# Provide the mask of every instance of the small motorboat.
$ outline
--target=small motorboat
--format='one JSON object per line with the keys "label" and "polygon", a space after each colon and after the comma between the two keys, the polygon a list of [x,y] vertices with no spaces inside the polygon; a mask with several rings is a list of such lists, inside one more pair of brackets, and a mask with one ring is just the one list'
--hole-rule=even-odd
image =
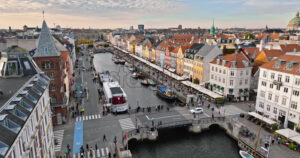
{"label": "small motorboat", "polygon": [[239,153],[242,158],[254,158],[252,155],[245,151],[241,150],[240,149]]}
{"label": "small motorboat", "polygon": [[133,73],[131,76],[133,77],[131,78],[138,78],[138,77],[137,73]]}
{"label": "small motorboat", "polygon": [[126,61],[124,59],[120,59],[119,62],[119,64],[124,65]]}
{"label": "small motorboat", "polygon": [[134,71],[135,70],[134,67],[129,67],[129,71]]}
{"label": "small motorboat", "polygon": [[154,86],[158,85],[157,84],[156,82],[150,79],[146,80],[148,81],[149,85]]}
{"label": "small motorboat", "polygon": [[149,86],[149,84],[147,80],[145,79],[143,80],[141,80],[141,84],[145,86]]}
{"label": "small motorboat", "polygon": [[138,78],[144,78],[145,77],[143,73],[142,72],[138,72],[140,73],[137,73]]}
{"label": "small motorboat", "polygon": [[119,64],[120,63],[119,59],[115,58],[114,61],[115,64]]}

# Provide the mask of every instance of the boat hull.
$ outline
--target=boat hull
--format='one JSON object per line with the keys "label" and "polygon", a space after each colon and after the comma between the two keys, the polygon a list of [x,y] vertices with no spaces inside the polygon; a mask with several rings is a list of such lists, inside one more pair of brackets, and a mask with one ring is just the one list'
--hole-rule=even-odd
{"label": "boat hull", "polygon": [[157,96],[158,96],[163,99],[169,102],[172,102],[176,100],[177,99],[173,96],[168,96],[163,92],[159,90],[156,91]]}

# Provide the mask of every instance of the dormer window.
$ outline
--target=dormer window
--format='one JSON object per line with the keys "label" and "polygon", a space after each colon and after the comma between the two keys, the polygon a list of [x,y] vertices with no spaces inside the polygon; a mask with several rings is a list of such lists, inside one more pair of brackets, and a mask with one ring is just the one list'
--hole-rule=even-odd
{"label": "dormer window", "polygon": [[37,99],[33,97],[33,96],[28,93],[25,97],[32,102],[36,104],[37,103]]}
{"label": "dormer window", "polygon": [[9,149],[8,145],[7,145],[1,141],[0,142],[0,154],[1,156],[5,156],[8,149]]}
{"label": "dormer window", "polygon": [[41,96],[42,92],[36,88],[35,87],[31,87],[31,90],[37,94],[37,95]]}
{"label": "dormer window", "polygon": [[19,105],[28,111],[32,111],[33,107],[32,109],[32,106],[31,106],[23,100],[19,101],[17,104]]}
{"label": "dormer window", "polygon": [[6,128],[15,133],[18,133],[21,128],[20,126],[6,117],[7,115],[6,113],[4,116],[3,114],[0,118],[0,125]]}
{"label": "dormer window", "polygon": [[6,110],[13,115],[23,120],[24,122],[26,120],[27,116],[26,114],[25,114],[21,111],[15,108],[17,106],[15,105],[10,105],[6,107]]}
{"label": "dormer window", "polygon": [[46,46],[44,49],[44,53],[48,53],[48,48]]}

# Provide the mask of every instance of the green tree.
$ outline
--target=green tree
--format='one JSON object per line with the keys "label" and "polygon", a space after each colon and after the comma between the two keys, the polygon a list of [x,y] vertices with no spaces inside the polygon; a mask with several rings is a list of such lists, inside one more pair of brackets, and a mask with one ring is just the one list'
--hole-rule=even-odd
{"label": "green tree", "polygon": [[93,44],[88,44],[88,48],[93,48]]}
{"label": "green tree", "polygon": [[245,34],[244,38],[247,39],[255,39],[255,38],[254,34],[253,34],[249,32]]}
{"label": "green tree", "polygon": [[199,84],[199,79],[197,78],[195,78],[193,82],[196,84]]}

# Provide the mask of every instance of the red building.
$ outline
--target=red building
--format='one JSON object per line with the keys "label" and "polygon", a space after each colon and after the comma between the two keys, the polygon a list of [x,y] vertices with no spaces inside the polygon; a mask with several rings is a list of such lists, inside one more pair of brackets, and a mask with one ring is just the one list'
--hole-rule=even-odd
{"label": "red building", "polygon": [[63,120],[66,119],[68,98],[66,96],[66,86],[64,82],[66,76],[64,72],[64,62],[61,54],[55,44],[53,37],[50,33],[49,29],[45,21],[43,21],[42,28],[39,38],[38,45],[33,56],[34,59],[39,68],[47,74],[50,78],[49,91],[50,100],[52,112],[52,118],[53,124],[62,124]]}

